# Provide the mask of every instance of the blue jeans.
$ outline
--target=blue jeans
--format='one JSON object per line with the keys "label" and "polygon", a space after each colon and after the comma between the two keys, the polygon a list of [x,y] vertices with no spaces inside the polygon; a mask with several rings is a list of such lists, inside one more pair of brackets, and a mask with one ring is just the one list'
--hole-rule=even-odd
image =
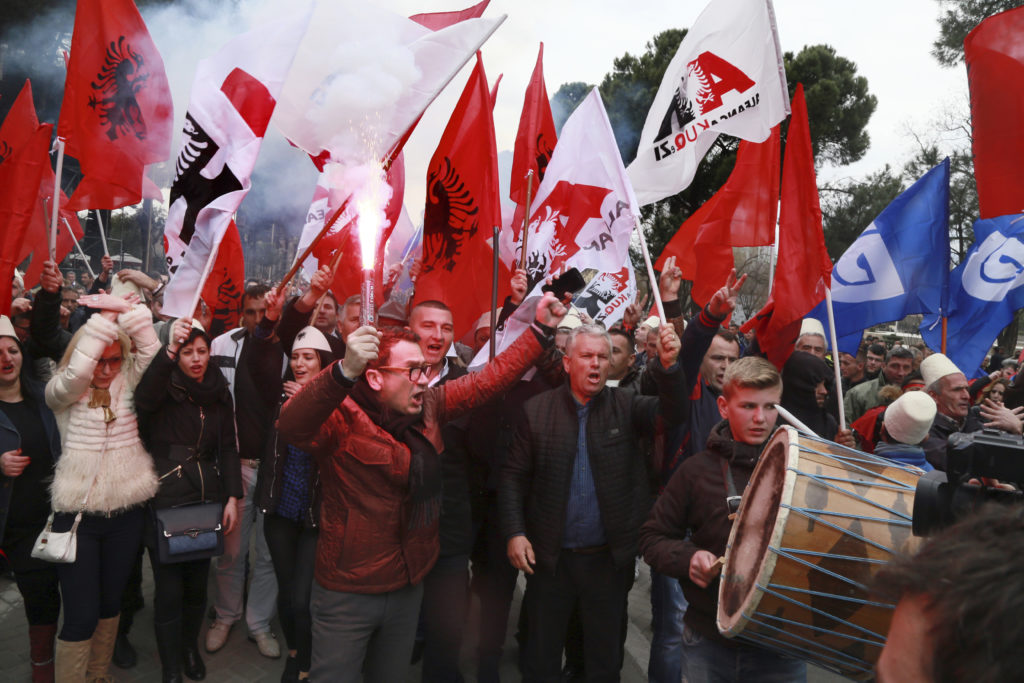
{"label": "blue jeans", "polygon": [[681,680],[683,649],[682,638],[684,626],[683,620],[687,605],[679,580],[658,573],[652,568],[650,572],[651,580],[651,603],[653,635],[650,650],[648,669],[648,678],[650,683],[677,683]]}
{"label": "blue jeans", "polygon": [[804,683],[806,679],[806,664],[802,661],[783,656],[755,646],[742,643],[733,648],[705,638],[687,625],[683,634],[683,672],[688,683]]}

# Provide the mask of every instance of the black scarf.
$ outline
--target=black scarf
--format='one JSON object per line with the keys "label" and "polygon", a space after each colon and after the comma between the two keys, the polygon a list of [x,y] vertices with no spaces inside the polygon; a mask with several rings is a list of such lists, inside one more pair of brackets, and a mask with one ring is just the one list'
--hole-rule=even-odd
{"label": "black scarf", "polygon": [[227,381],[222,372],[212,365],[208,366],[203,378],[198,381],[190,378],[176,365],[172,372],[171,384],[182,388],[190,399],[199,406],[209,407],[215,404],[224,402],[225,398],[224,393],[228,388]]}
{"label": "black scarf", "polygon": [[431,526],[439,519],[442,496],[442,481],[439,458],[432,445],[420,431],[411,428],[422,421],[422,414],[404,415],[396,413],[379,402],[375,391],[371,389],[364,378],[360,378],[350,394],[353,399],[372,421],[396,440],[407,446],[410,451],[410,476],[409,483],[412,500],[409,529]]}

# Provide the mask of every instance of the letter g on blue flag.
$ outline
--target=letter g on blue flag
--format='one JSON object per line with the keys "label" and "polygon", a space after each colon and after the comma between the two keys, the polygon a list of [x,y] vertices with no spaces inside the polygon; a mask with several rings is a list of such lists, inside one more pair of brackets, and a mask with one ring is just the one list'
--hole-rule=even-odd
{"label": "letter g on blue flag", "polygon": [[[947,356],[969,376],[977,375],[986,354],[1001,330],[1012,321],[1015,311],[1024,307],[1024,214],[1015,214],[974,222],[975,241],[965,259],[950,275],[950,302],[948,319]],[[921,325],[921,334],[930,348],[939,349],[941,342],[941,327],[938,315],[925,317]]]}
{"label": "letter g on blue flag", "polygon": [[[923,176],[890,203],[860,235],[835,264],[832,275],[832,293],[839,350],[856,355],[863,330],[877,324],[901,319],[910,314],[937,313],[943,308],[949,270],[948,216],[949,163],[948,158]],[[827,312],[823,301],[807,316],[817,318],[828,329]]]}

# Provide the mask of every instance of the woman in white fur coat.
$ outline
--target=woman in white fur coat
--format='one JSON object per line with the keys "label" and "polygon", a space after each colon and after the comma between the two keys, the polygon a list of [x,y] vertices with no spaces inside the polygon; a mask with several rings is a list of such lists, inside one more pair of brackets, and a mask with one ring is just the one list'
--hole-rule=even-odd
{"label": "woman in white fur coat", "polygon": [[58,565],[64,617],[56,648],[56,681],[102,680],[107,674],[118,627],[121,597],[141,543],[144,520],[144,503],[155,495],[158,485],[154,464],[139,437],[133,393],[138,381],[161,347],[153,330],[151,313],[132,295],[122,299],[105,293],[80,298],[80,304],[99,309],[72,338],[55,375],[45,387],[45,400],[56,416],[63,449],[56,466],[51,492],[55,532],[68,530],[79,510],[84,513],[77,532],[77,562]]}

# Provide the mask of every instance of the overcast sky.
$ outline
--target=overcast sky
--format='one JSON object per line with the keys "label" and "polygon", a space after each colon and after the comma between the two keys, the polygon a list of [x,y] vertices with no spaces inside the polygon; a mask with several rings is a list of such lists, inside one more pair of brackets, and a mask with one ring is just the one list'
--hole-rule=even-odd
{"label": "overcast sky", "polygon": [[[805,45],[827,43],[856,64],[859,73],[868,79],[870,92],[878,98],[878,106],[868,127],[872,145],[862,162],[840,169],[825,168],[820,172],[819,185],[841,176],[860,177],[888,163],[900,166],[912,155],[915,145],[906,128],[925,130],[944,108],[955,107],[967,111],[966,71],[963,67],[944,69],[928,53],[937,34],[938,3],[933,0],[861,0],[857,3],[816,0],[777,0],[774,4],[782,50],[797,52]],[[627,52],[639,55],[653,36],[667,28],[690,27],[707,3],[703,0],[665,1],[637,0],[492,0],[484,16],[509,15],[482,50],[489,81],[504,73],[494,114],[499,151],[513,147],[525,89],[535,62],[539,41],[545,42],[544,67],[549,96],[564,82],[581,81],[597,84],[612,67],[613,59]],[[466,69],[430,108],[407,148],[407,205],[415,221],[422,206],[425,168],[469,73]],[[396,0],[387,4],[403,14],[453,9],[453,0]]]}
{"label": "overcast sky", "polygon": [[[849,167],[820,169],[819,186],[842,177],[861,177],[889,163],[898,168],[912,155],[916,145],[907,128],[927,132],[930,122],[952,107],[967,112],[967,92],[965,68],[941,69],[928,52],[937,31],[938,4],[933,0],[862,0],[853,3],[830,0],[776,0],[775,8],[782,49],[797,52],[805,45],[827,43],[855,64],[879,102],[868,128],[872,143],[865,159]],[[597,84],[612,67],[613,60],[627,52],[640,55],[653,35],[670,28],[690,27],[707,3],[703,0],[492,0],[485,17],[509,16],[483,47],[484,63],[490,83],[504,73],[494,114],[499,152],[513,148],[525,90],[536,59],[539,41],[545,42],[544,70],[550,96],[565,82],[578,81]],[[282,0],[243,0],[238,4],[185,0],[171,5],[146,7],[145,17],[164,59],[175,100],[175,139],[171,155],[177,155],[181,127],[197,63],[254,22],[269,16],[279,21],[282,11],[294,11],[295,3]],[[472,67],[473,59],[430,107],[406,148],[407,176],[405,202],[414,223],[418,224],[423,208],[426,167]],[[314,190],[315,171],[273,131],[269,132],[258,163],[272,169],[293,168],[278,175],[274,187],[255,187],[246,201],[294,204],[294,216],[303,215]],[[473,4],[474,0],[375,0],[401,15],[459,9]]]}

